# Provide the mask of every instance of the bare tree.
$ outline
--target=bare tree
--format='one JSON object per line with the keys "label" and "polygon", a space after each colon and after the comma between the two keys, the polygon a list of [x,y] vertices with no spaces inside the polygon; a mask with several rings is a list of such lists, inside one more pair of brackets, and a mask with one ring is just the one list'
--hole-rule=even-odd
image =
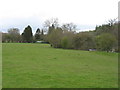
{"label": "bare tree", "polygon": [[12,42],[18,42],[20,39],[20,33],[18,28],[11,28],[9,29],[8,30],[8,34],[11,41]]}
{"label": "bare tree", "polygon": [[72,23],[65,23],[67,24],[63,24],[62,27],[63,30],[71,31],[75,31],[76,27],[76,25]]}
{"label": "bare tree", "polygon": [[111,26],[114,25],[117,21],[118,18],[114,18],[116,19],[111,19],[106,22]]}
{"label": "bare tree", "polygon": [[59,25],[58,22],[58,18],[51,18],[50,20],[46,20],[44,23],[44,26],[47,27],[52,27],[50,26],[54,25],[56,29]]}

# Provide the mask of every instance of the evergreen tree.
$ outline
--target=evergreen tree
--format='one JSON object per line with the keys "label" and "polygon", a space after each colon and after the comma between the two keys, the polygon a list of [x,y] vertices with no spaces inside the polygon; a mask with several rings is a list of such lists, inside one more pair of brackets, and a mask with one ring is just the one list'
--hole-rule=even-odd
{"label": "evergreen tree", "polygon": [[22,32],[23,40],[24,42],[28,42],[28,43],[32,42],[33,39],[32,28],[28,25],[25,29],[23,33]]}
{"label": "evergreen tree", "polygon": [[39,27],[36,31],[35,36],[35,40],[37,40],[35,41],[40,40],[41,37],[40,33],[41,34]]}
{"label": "evergreen tree", "polygon": [[44,32],[42,28],[41,36],[42,35],[44,35]]}

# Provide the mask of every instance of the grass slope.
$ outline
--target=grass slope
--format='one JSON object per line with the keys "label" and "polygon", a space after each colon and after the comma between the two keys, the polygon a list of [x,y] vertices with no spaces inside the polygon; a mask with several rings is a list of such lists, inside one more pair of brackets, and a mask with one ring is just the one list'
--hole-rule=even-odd
{"label": "grass slope", "polygon": [[75,50],[67,50],[51,48],[49,45],[45,44],[32,44],[8,43],[4,43],[3,46],[3,74],[3,88],[113,88],[118,87],[118,65],[117,54],[115,53],[98,52],[94,52]]}

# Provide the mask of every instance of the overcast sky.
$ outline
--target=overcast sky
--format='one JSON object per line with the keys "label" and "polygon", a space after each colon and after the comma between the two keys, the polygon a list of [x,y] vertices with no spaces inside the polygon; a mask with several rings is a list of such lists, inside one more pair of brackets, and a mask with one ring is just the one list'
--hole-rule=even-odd
{"label": "overcast sky", "polygon": [[12,27],[19,28],[22,33],[24,29],[27,25],[31,25],[31,26],[34,32],[37,28],[42,28],[43,24],[46,19],[54,18],[58,18],[60,24],[64,23],[68,23],[72,22],[78,26],[77,28],[81,30],[92,30],[94,29],[96,25],[100,25],[106,23],[109,19],[113,19],[118,17],[118,1],[120,0],[0,0],[0,30],[3,30],[1,31],[6,32],[8,28],[14,28]]}

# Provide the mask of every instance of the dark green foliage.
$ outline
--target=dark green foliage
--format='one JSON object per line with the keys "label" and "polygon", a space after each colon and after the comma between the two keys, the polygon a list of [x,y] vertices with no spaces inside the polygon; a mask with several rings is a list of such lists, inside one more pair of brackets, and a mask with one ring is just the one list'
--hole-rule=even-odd
{"label": "dark green foliage", "polygon": [[38,28],[35,34],[35,38],[36,42],[38,40],[40,40],[41,36],[40,29]]}
{"label": "dark green foliage", "polygon": [[[107,23],[109,24],[105,24],[101,26],[96,26],[96,29],[93,31],[84,32],[76,33],[72,32],[75,30],[72,30],[74,25],[70,24],[66,24],[62,26],[62,30],[61,28],[57,30],[57,28],[56,30],[53,24],[51,27],[49,27],[48,35],[47,36],[48,40],[51,45],[51,46],[59,48],[57,47],[59,47],[67,49],[74,49],[72,48],[77,49],[84,50],[95,49],[105,51],[118,51],[118,47],[117,43],[118,37],[117,31],[118,33],[117,25],[118,27],[118,23]],[[62,33],[59,31],[60,29],[62,32]]]}
{"label": "dark green foliage", "polygon": [[105,33],[109,33],[115,35],[116,39],[118,38],[118,23],[111,24],[109,23],[110,24],[105,24],[101,26],[96,26],[95,32],[97,36],[98,35]]}
{"label": "dark green foliage", "polygon": [[44,40],[44,32],[42,28],[41,35],[41,40]]}
{"label": "dark green foliage", "polygon": [[94,41],[94,37],[92,35],[91,36],[89,32],[83,32],[76,34],[74,38],[74,48],[77,49],[87,50],[91,48],[94,48],[95,44]]}
{"label": "dark green foliage", "polygon": [[25,29],[23,33],[22,34],[23,38],[23,42],[28,42],[29,43],[33,41],[33,39],[32,28],[28,25]]}
{"label": "dark green foliage", "polygon": [[42,28],[41,35],[44,35],[44,32]]}
{"label": "dark green foliage", "polygon": [[118,51],[118,45],[120,45],[116,43],[119,41],[118,38],[118,26],[119,24],[118,23],[114,21],[114,23],[111,19],[110,23],[100,26],[97,26],[95,30],[95,34],[97,42],[96,40],[96,44],[98,44],[96,46],[98,50],[100,50],[109,51],[113,49],[113,50]]}
{"label": "dark green foliage", "polygon": [[36,31],[35,35],[34,38],[35,36],[35,41],[40,41],[44,39],[44,33],[43,28],[41,32],[39,28],[36,30]]}
{"label": "dark green foliage", "polygon": [[117,48],[120,47],[120,40],[118,36],[119,36],[118,27],[120,26],[118,22],[114,21],[117,19],[111,20],[110,19],[108,24],[104,24],[96,27],[94,31],[83,32],[75,33],[76,27],[77,26],[72,23],[68,23],[64,24],[60,27],[58,27],[58,20],[56,17],[54,20],[54,18],[50,20],[47,20],[45,23],[46,28],[47,26],[48,32],[47,34],[44,34],[43,28],[41,32],[39,28],[37,29],[35,34],[33,38],[32,32],[32,28],[29,26],[25,28],[24,32],[23,32],[20,37],[19,30],[17,29],[11,29],[7,32],[9,33],[4,33],[2,37],[3,38],[2,41],[5,42],[17,42],[21,41],[26,42],[30,43],[29,42],[43,41],[50,43],[52,47],[58,48],[71,49],[77,49],[84,50],[95,49],[103,51],[120,51],[120,49]]}
{"label": "dark green foliage", "polygon": [[111,34],[108,33],[104,33],[96,37],[96,45],[98,50],[107,51],[111,51],[114,47],[117,42],[115,36]]}
{"label": "dark green foliage", "polygon": [[96,34],[99,35],[103,33],[107,33],[107,32],[111,33],[111,27],[108,23],[107,25],[103,25],[98,27],[96,27]]}
{"label": "dark green foliage", "polygon": [[77,34],[74,38],[74,48],[76,49],[80,49],[81,45],[81,37]]}

